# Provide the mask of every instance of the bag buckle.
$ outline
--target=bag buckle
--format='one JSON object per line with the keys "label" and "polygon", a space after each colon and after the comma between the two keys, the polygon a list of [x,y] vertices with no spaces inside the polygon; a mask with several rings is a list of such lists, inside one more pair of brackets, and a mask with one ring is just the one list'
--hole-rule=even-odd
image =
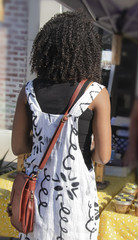
{"label": "bag buckle", "polygon": [[64,123],[68,120],[68,116],[66,115],[64,115],[61,121]]}
{"label": "bag buckle", "polygon": [[33,201],[34,197],[34,195],[33,191],[31,191],[30,196],[31,201]]}
{"label": "bag buckle", "polygon": [[36,174],[32,174],[32,178],[31,176],[32,180],[33,178],[37,178],[38,177],[38,173]]}
{"label": "bag buckle", "polygon": [[31,177],[33,179],[34,178],[38,179],[38,177],[39,173],[43,170],[42,169],[38,169],[37,172],[34,172]]}

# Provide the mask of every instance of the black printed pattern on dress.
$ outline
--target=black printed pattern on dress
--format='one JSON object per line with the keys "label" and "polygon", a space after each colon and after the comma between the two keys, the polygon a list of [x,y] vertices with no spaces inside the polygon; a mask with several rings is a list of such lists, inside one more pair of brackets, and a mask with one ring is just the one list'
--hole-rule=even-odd
{"label": "black printed pattern on dress", "polygon": [[34,174],[34,175],[38,173],[38,166],[36,165],[34,165],[32,170],[30,174],[28,175],[31,176]]}
{"label": "black printed pattern on dress", "polygon": [[[74,180],[71,179],[70,178],[69,174],[67,178],[64,173],[61,172],[60,174],[60,178],[56,173],[57,179],[52,179],[53,181],[61,183],[61,184],[60,184],[54,187],[56,188],[54,188],[58,193],[58,194],[56,198],[57,201],[59,197],[62,196],[62,192],[64,189],[65,188],[66,193],[67,191],[67,196],[72,200],[74,200],[74,196],[77,197],[76,193],[75,192],[77,189],[78,191],[79,182],[71,182],[73,183],[69,182],[75,180],[77,178],[72,179]],[[62,186],[62,179],[64,181],[65,185],[66,186]]]}
{"label": "black printed pattern on dress", "polygon": [[33,113],[32,116],[32,123],[33,127],[37,128],[37,116],[32,112]]}
{"label": "black printed pattern on dress", "polygon": [[67,166],[68,159],[70,159],[74,161],[75,160],[75,156],[71,154],[71,151],[74,150],[76,151],[77,150],[77,146],[72,142],[72,135],[75,134],[73,135],[78,136],[78,131],[72,126],[74,125],[71,125],[71,129],[70,138],[69,143],[70,141],[70,146],[69,147],[67,156],[63,159],[63,166],[65,170],[70,170],[71,172],[71,167]]}
{"label": "black printed pattern on dress", "polygon": [[[30,238],[26,236],[24,240],[30,240]],[[19,239],[20,240],[22,240],[22,234],[20,234]]]}
{"label": "black printed pattern on dress", "polygon": [[98,86],[101,91],[102,89],[102,88],[97,82],[97,86]]}
{"label": "black printed pattern on dress", "polygon": [[26,160],[23,161],[25,161],[26,169],[30,167],[31,164],[27,162],[27,158]]}
{"label": "black printed pattern on dress", "polygon": [[28,100],[29,106],[30,104],[30,108],[32,119],[32,123],[33,127],[37,127],[37,118],[38,118],[34,111],[33,110],[33,106],[32,108],[33,104],[30,99],[30,97],[31,97],[35,98],[35,94],[33,93],[29,93],[27,98]]}
{"label": "black printed pattern on dress", "polygon": [[[82,103],[78,106],[80,106],[81,112],[82,114],[86,109],[86,107],[85,107],[87,104],[87,108],[90,104],[91,103]],[[84,106],[84,110],[83,108]]]}
{"label": "black printed pattern on dress", "polygon": [[[85,226],[85,228],[89,231],[90,235],[89,239],[91,240],[92,236],[93,233],[97,231],[97,228],[95,220],[98,220],[99,218],[99,214],[98,205],[95,201],[94,205],[91,204],[89,200],[88,205],[88,216],[89,218]],[[93,214],[93,207],[94,209],[94,217]]]}
{"label": "black printed pattern on dress", "polygon": [[30,83],[31,82],[27,82],[25,86],[25,88],[27,91],[28,93],[29,89],[28,86]]}
{"label": "black printed pattern on dress", "polygon": [[29,93],[28,96],[29,99],[31,97],[35,98],[35,94],[33,93]]}
{"label": "black printed pattern on dress", "polygon": [[[34,99],[35,97],[34,89],[32,87],[31,92],[29,92],[28,96],[28,100],[29,99],[31,95]],[[26,85],[26,87],[25,87],[27,91],[27,92],[31,90],[29,90],[28,86],[30,83],[31,82],[27,82]]]}
{"label": "black printed pattern on dress", "polygon": [[42,127],[38,132],[37,129],[38,128],[34,127],[33,136],[33,143],[32,152],[34,155],[40,153],[38,152],[42,152],[42,147],[44,144],[43,136],[41,135],[42,129]]}
{"label": "black printed pattern on dress", "polygon": [[28,104],[29,102],[30,104],[30,109],[32,104],[32,103],[30,103],[30,96],[31,97],[35,99],[35,94],[33,89],[32,88],[30,93],[30,91],[28,87],[28,86],[30,82],[27,83],[25,88],[28,93],[27,96]]}
{"label": "black printed pattern on dress", "polygon": [[22,240],[22,234],[20,234],[19,239],[20,240]]}
{"label": "black printed pattern on dress", "polygon": [[[60,201],[60,205],[61,207],[59,210],[59,222],[60,232],[59,236],[57,236],[56,240],[64,240],[63,235],[63,234],[67,234],[68,232],[67,228],[65,226],[68,222],[68,218],[64,216],[62,216],[62,212],[67,215],[68,215],[72,212],[71,211],[67,206],[64,205],[63,193],[61,192],[66,189],[67,195],[69,199],[73,201],[76,197],[77,199],[77,194],[76,192],[79,188],[80,183],[77,181],[77,177],[75,176],[71,176],[72,174],[72,167],[68,164],[72,161],[75,161],[75,151],[77,150],[77,146],[72,142],[73,135],[78,136],[78,132],[71,124],[71,129],[69,141],[70,144],[68,150],[67,155],[63,160],[63,169],[67,172],[66,176],[64,172],[60,172],[60,175],[56,173],[56,178],[51,179],[55,182],[60,183],[54,187],[54,189],[57,193],[56,197],[56,201]],[[64,228],[63,226],[64,223]]]}
{"label": "black printed pattern on dress", "polygon": [[67,215],[71,214],[70,213],[70,210],[66,207],[65,207],[63,202],[61,202],[60,205],[59,215],[60,219],[59,223],[60,227],[60,233],[58,237],[55,239],[60,240],[64,240],[63,235],[63,233],[66,233],[67,235],[68,231],[65,227],[64,225],[69,222],[68,221]]}
{"label": "black printed pattern on dress", "polygon": [[93,97],[93,93],[97,93],[98,95],[99,91],[93,91],[95,90],[91,91],[90,90],[90,94],[89,92],[91,98],[91,102],[87,103],[80,103],[80,106],[79,104],[81,111],[82,114],[86,109],[85,105],[86,106],[87,105],[88,107],[93,100],[94,100]]}
{"label": "black printed pattern on dress", "polygon": [[[38,117],[34,112],[32,107],[31,107],[33,104],[31,99],[32,97],[35,98],[35,94],[33,89],[31,89],[31,93],[29,92],[28,97],[28,101],[30,104],[30,110],[32,114],[31,113],[32,117],[33,133],[33,140],[32,153],[30,154],[34,155],[40,153],[38,152],[42,152],[42,146],[44,145],[43,138],[42,133],[41,135],[42,129],[42,128],[38,131],[37,132],[37,127]],[[30,174],[28,175],[30,176],[35,173],[38,172],[38,166],[36,165],[34,165],[32,170]],[[33,159],[30,164],[26,162],[27,168],[31,167],[33,162],[37,159]],[[29,91],[28,87],[27,87],[27,91]],[[26,87],[27,85],[28,85],[27,83]]]}
{"label": "black printed pattern on dress", "polygon": [[94,208],[95,216],[95,220],[98,220],[99,218],[99,206],[95,201],[94,203]]}
{"label": "black printed pattern on dress", "polygon": [[[44,168],[44,178],[41,183],[41,187],[39,191],[39,206],[38,204],[39,215],[42,217],[43,208],[45,208],[49,205],[48,204],[46,201],[46,197],[48,194],[48,189],[42,185],[44,184],[45,186],[45,181],[50,181],[50,175],[46,173],[47,169],[48,168]],[[43,200],[42,199],[43,196],[45,196],[45,201]]]}
{"label": "black printed pattern on dress", "polygon": [[[33,164],[35,162],[36,158],[33,159],[30,163],[27,162],[27,159],[25,160],[26,170],[27,171],[27,169],[31,168],[33,166],[32,172],[29,174],[30,177],[32,174],[36,174],[38,172],[38,165],[35,164],[35,165]],[[34,166],[33,166],[34,165]]]}
{"label": "black printed pattern on dress", "polygon": [[52,115],[48,114],[49,122],[51,122],[51,116]]}
{"label": "black printed pattern on dress", "polygon": [[[81,111],[82,114],[86,109],[85,105],[86,106],[87,105],[88,107],[93,100],[94,100],[93,95],[93,93],[98,94],[99,94],[99,93],[102,89],[102,87],[97,83],[98,88],[99,86],[99,91],[97,91],[93,90],[89,92],[91,98],[91,102],[87,103],[80,103],[80,106],[79,104]],[[93,82],[91,86],[94,86],[94,84]]]}

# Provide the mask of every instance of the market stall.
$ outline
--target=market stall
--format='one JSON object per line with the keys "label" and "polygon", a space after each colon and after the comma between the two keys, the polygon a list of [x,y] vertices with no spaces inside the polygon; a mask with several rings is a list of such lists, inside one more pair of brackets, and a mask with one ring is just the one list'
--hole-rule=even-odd
{"label": "market stall", "polygon": [[135,214],[135,208],[133,203],[128,213],[117,213],[115,209],[114,198],[113,198],[102,212],[100,216],[100,220],[99,231],[98,240],[108,240],[112,239],[121,240],[127,240],[125,239],[132,240],[137,239],[138,235],[138,218]]}
{"label": "market stall", "polygon": [[[127,225],[124,224],[128,224],[130,218],[131,221],[130,230],[131,233],[131,227],[133,224],[132,220],[133,222],[134,220],[137,225],[138,221],[138,216],[137,218],[134,214],[134,208],[130,217],[128,213],[127,215],[116,213],[112,201],[116,194],[121,191],[121,190],[128,182],[130,183],[134,183],[135,177],[134,172],[133,172],[128,175],[128,176],[123,178],[121,177],[104,176],[104,180],[110,182],[110,184],[106,188],[102,190],[98,190],[98,194],[100,211],[100,227],[99,236],[98,240],[108,240],[107,235],[108,235],[109,225],[115,228],[115,227],[118,228],[118,223],[115,219],[124,219],[129,218],[126,221],[122,220],[122,224],[124,223],[123,229],[127,228]],[[15,228],[13,228],[10,222],[10,220],[6,211],[7,205],[9,203],[11,188],[12,188],[13,180],[11,173],[6,173],[8,174],[1,175],[0,178],[0,236],[7,237],[18,237],[18,233]],[[130,236],[130,237],[127,238],[129,240],[135,239]],[[138,232],[135,228],[134,236],[136,235],[136,231]],[[118,236],[117,240],[121,240]],[[106,232],[103,230],[107,228]],[[122,239],[126,240],[126,238],[122,238]],[[112,225],[113,222],[113,226]]]}

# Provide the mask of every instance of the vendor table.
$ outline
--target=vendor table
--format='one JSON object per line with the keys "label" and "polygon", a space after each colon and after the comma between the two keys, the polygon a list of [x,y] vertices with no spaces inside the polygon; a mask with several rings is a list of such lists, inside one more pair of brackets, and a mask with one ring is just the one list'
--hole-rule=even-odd
{"label": "vendor table", "polygon": [[10,199],[10,193],[13,183],[13,179],[8,177],[9,173],[0,176],[0,236],[7,237],[18,237],[18,231],[13,227],[12,226],[10,222],[10,217],[9,219],[8,215],[6,211],[7,205],[9,203]]}
{"label": "vendor table", "polygon": [[99,206],[100,214],[102,211],[108,204],[117,193],[123,188],[126,183],[131,182],[129,183],[134,183],[135,179],[135,176],[133,172],[126,177],[120,177],[108,176],[104,176],[104,181],[109,181],[109,183],[107,187],[103,190],[98,190]]}
{"label": "vendor table", "polygon": [[113,201],[113,199],[102,212],[100,216],[99,234],[98,239],[99,240],[138,240],[138,218],[135,214],[134,206],[132,206],[132,209],[130,209],[129,213],[125,214],[115,212],[115,207]]}
{"label": "vendor table", "polygon": [[[99,190],[98,193],[99,201],[99,205],[101,214],[99,238],[98,240],[106,240],[111,239],[111,236],[107,238],[108,232],[109,223],[107,222],[110,222],[110,226],[112,233],[114,229],[114,231],[118,231],[118,229],[119,223],[117,222],[117,224],[112,226],[112,222],[110,221],[110,217],[109,215],[110,213],[113,219],[113,224],[115,224],[116,220],[113,218],[119,219],[123,217],[124,216],[115,213],[113,208],[113,211],[110,205],[110,203],[112,199],[123,187],[127,182],[134,182],[134,173],[131,173],[130,175],[125,178],[113,177],[108,176],[104,177],[104,180],[109,181],[109,185],[103,190]],[[0,176],[0,236],[7,237],[18,237],[18,232],[11,226],[9,217],[8,216],[6,211],[7,205],[9,201],[11,188],[13,183],[13,179],[8,177],[9,173]],[[132,225],[136,226],[136,222],[138,221],[138,217],[132,216],[131,221],[132,219],[131,225],[131,229],[135,229],[132,226]],[[125,226],[125,219],[123,219],[121,227],[124,223],[123,229],[127,228],[127,226]],[[126,237],[128,238],[122,238],[123,239],[126,240],[138,239],[138,238],[132,238]],[[120,240],[121,238],[116,238],[112,238],[113,239]],[[109,212],[108,207],[108,203],[109,205],[109,209],[111,209]],[[106,232],[104,232],[104,229],[106,229]],[[105,235],[107,231],[107,235],[105,237]],[[105,221],[104,219],[106,219],[106,223]]]}

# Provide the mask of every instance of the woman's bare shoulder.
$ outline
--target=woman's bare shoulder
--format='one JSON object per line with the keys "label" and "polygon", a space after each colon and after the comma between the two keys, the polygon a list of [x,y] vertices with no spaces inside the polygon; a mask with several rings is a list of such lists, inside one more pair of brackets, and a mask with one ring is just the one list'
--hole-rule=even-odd
{"label": "woman's bare shoulder", "polygon": [[25,85],[23,85],[22,89],[20,91],[17,102],[19,102],[23,104],[23,103],[26,104],[27,102],[27,98],[25,89]]}

